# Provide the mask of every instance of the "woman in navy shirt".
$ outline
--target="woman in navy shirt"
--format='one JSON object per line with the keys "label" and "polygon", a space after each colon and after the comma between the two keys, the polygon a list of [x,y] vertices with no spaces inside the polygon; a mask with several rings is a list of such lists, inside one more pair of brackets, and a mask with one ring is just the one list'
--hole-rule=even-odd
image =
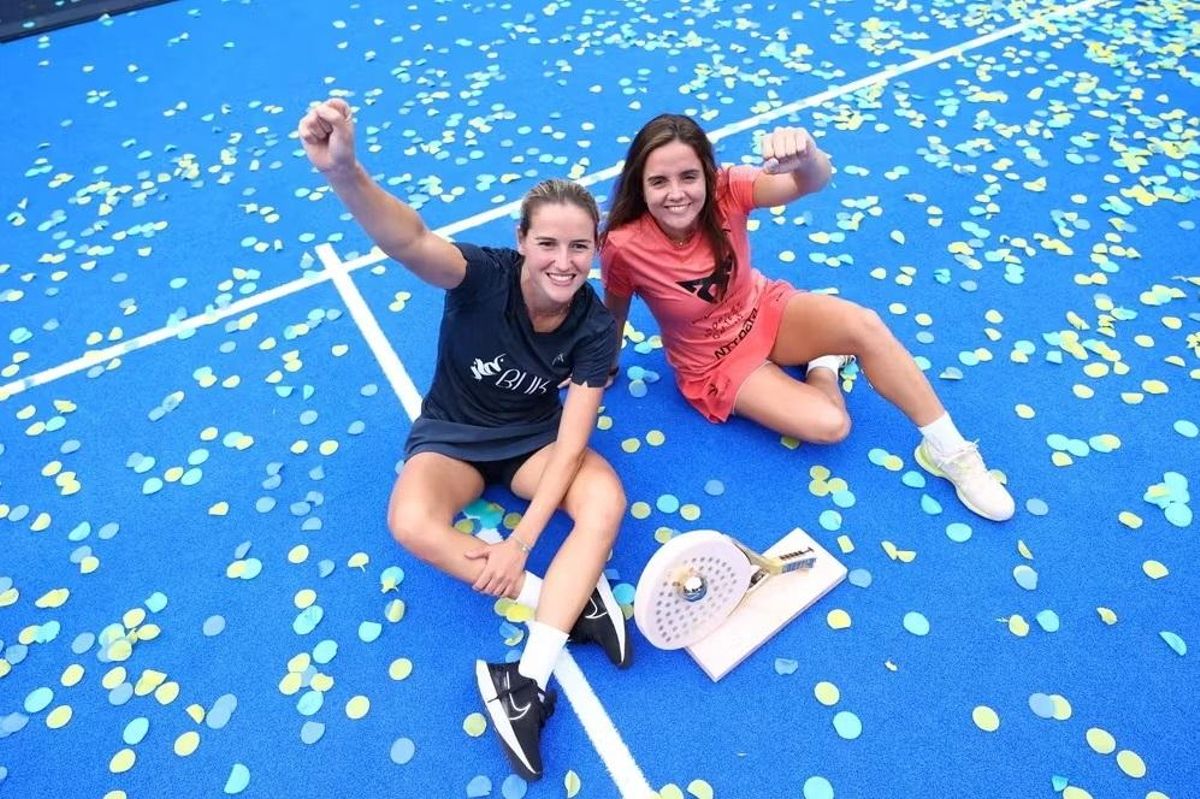
{"label": "woman in navy shirt", "polygon": [[[394,539],[413,554],[489,596],[505,596],[537,609],[519,664],[476,663],[476,679],[482,698],[514,768],[527,780],[541,777],[540,732],[554,707],[555,693],[546,685],[566,640],[596,640],[619,667],[627,666],[630,656],[623,616],[602,574],[627,504],[616,472],[588,443],[616,354],[615,322],[587,281],[596,250],[599,211],[587,189],[566,180],[547,180],[534,187],[522,202],[515,250],[452,243],[431,231],[415,211],[375,183],[356,159],[351,107],[336,97],[313,106],[297,129],[307,155],[378,247],[421,279],[446,291],[434,380],[406,444],[406,460],[389,501],[388,522]],[[491,484],[502,484],[531,503],[515,529],[501,542],[487,545],[452,528],[453,517]],[[542,580],[525,570],[526,559],[556,509],[562,507],[574,523]],[[567,382],[566,402],[560,400],[559,385]]]}

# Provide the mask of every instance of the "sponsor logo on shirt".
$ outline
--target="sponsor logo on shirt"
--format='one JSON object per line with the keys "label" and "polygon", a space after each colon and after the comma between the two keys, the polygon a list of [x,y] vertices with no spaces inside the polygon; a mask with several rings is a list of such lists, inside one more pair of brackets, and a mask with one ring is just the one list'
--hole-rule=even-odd
{"label": "sponsor logo on shirt", "polygon": [[531,395],[546,394],[552,380],[538,376],[522,369],[511,367],[502,367],[501,363],[505,357],[505,352],[486,362],[476,357],[470,367],[472,375],[477,381],[490,382],[496,387],[504,390]]}

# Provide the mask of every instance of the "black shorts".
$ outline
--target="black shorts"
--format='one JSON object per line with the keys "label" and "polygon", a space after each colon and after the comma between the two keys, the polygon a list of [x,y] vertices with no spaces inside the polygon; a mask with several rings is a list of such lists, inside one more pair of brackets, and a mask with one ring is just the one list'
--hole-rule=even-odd
{"label": "black shorts", "polygon": [[512,480],[521,467],[535,454],[541,449],[539,448],[526,453],[497,460],[488,460],[482,461],[464,460],[464,462],[476,469],[483,478],[485,485],[499,485],[505,488],[511,489]]}

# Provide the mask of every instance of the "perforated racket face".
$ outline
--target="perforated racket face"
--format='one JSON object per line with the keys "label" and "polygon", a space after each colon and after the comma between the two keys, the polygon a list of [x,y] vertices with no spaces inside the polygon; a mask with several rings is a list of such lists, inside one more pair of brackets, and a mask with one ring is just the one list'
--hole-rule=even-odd
{"label": "perforated racket face", "polygon": [[[743,598],[750,585],[750,580],[756,569],[726,534],[711,530],[700,530],[677,535],[666,543],[651,557],[639,579],[635,593],[634,616],[639,629],[650,643],[661,649],[676,649],[692,645],[702,639],[721,624]],[[691,601],[682,587],[688,576],[701,578],[703,592],[691,591]]]}

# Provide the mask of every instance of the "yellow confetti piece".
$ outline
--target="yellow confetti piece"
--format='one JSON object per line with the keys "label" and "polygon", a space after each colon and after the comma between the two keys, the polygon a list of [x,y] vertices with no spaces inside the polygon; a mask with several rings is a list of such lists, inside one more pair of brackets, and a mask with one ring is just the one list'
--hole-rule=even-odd
{"label": "yellow confetti piece", "polygon": [[127,672],[124,666],[116,666],[111,669],[102,677],[101,682],[102,687],[109,691],[111,691],[126,681]]}
{"label": "yellow confetti piece", "polygon": [[1091,387],[1080,384],[1076,384],[1072,386],[1072,392],[1074,396],[1080,399],[1092,399],[1095,395],[1095,391]]}
{"label": "yellow confetti piece", "polygon": [[370,704],[368,697],[361,695],[354,695],[347,703],[345,707],[346,716],[352,720],[358,720],[364,717],[369,712]]}
{"label": "yellow confetti piece", "polygon": [[350,568],[359,568],[364,570],[370,559],[368,554],[362,551],[354,553],[348,560],[346,565]]}
{"label": "yellow confetti piece", "polygon": [[1030,627],[1027,621],[1019,614],[1015,614],[1008,619],[1008,628],[1011,633],[1018,637],[1024,637],[1028,635]]}
{"label": "yellow confetti piece", "polygon": [[1065,721],[1071,718],[1073,711],[1069,701],[1064,696],[1053,694],[1049,696],[1053,706],[1052,717],[1056,720],[1061,721]]}
{"label": "yellow confetti piece", "polygon": [[789,436],[781,436],[780,442],[784,447],[790,450],[794,450],[798,448],[801,442],[797,439]]}
{"label": "yellow confetti piece", "polygon": [[200,734],[196,731],[186,731],[175,740],[173,748],[176,755],[180,757],[187,757],[194,753],[200,744]]}
{"label": "yellow confetti piece", "polygon": [[1111,754],[1116,748],[1116,743],[1114,737],[1107,731],[1101,728],[1095,727],[1090,727],[1085,734],[1085,738],[1090,748],[1097,753],[1103,755]]}
{"label": "yellow confetti piece", "polygon": [[607,430],[611,429],[613,425],[613,421],[611,417],[603,415],[598,417],[596,427],[600,430]]}
{"label": "yellow confetti piece", "polygon": [[330,675],[322,673],[316,673],[313,677],[310,683],[312,689],[321,693],[325,693],[332,689],[335,683],[334,678]]}
{"label": "yellow confetti piece", "polygon": [[1024,404],[1019,404],[1015,406],[1015,411],[1019,418],[1028,420],[1034,418],[1036,414],[1035,410],[1031,406]]}
{"label": "yellow confetti piece", "polygon": [[660,799],[685,799],[683,792],[678,786],[672,783],[669,783],[661,788],[658,793]]}
{"label": "yellow confetti piece", "polygon": [[656,529],[654,536],[656,543],[663,544],[670,540],[676,532],[669,527],[661,526]]}
{"label": "yellow confetti piece", "polygon": [[651,506],[647,503],[643,501],[637,501],[632,504],[630,508],[630,514],[636,519],[647,519],[651,513]]}
{"label": "yellow confetti piece", "polygon": [[306,652],[301,652],[294,656],[288,661],[287,668],[289,673],[305,671],[311,664],[311,656]]}
{"label": "yellow confetti piece", "polygon": [[1063,791],[1061,795],[1063,799],[1093,799],[1092,795],[1087,791],[1077,786],[1069,785]]}
{"label": "yellow confetti piece", "polygon": [[1117,614],[1112,610],[1106,607],[1100,606],[1096,608],[1098,614],[1103,622],[1108,625],[1114,625],[1118,620]]}
{"label": "yellow confetti piece", "polygon": [[305,562],[309,555],[309,547],[304,544],[300,544],[293,547],[289,552],[287,558],[290,563],[297,565]]}
{"label": "yellow confetti piece", "polygon": [[1026,559],[1033,560],[1033,554],[1023,540],[1018,539],[1017,550],[1020,555]]}
{"label": "yellow confetti piece", "polygon": [[109,659],[115,662],[123,662],[129,658],[132,654],[132,645],[127,639],[118,639],[111,644],[108,651]]}
{"label": "yellow confetti piece", "polygon": [[581,788],[581,780],[577,773],[569,769],[566,773],[564,779],[564,786],[566,793],[567,799],[572,799],[577,795]]}
{"label": "yellow confetti piece", "polygon": [[695,779],[688,784],[687,789],[690,794],[698,799],[713,799],[714,793],[713,788],[705,781],[701,779]]}
{"label": "yellow confetti piece", "polygon": [[694,504],[689,503],[682,506],[679,511],[682,518],[687,521],[692,522],[698,520],[701,515],[701,510],[699,506]]}
{"label": "yellow confetti piece", "polygon": [[651,430],[646,435],[646,442],[652,446],[660,446],[665,442],[666,438],[665,434],[659,430]]}
{"label": "yellow confetti piece", "polygon": [[393,599],[386,604],[384,616],[391,623],[396,623],[402,620],[406,611],[406,605],[403,599]]}
{"label": "yellow confetti piece", "polygon": [[349,350],[349,346],[345,344],[335,344],[331,349],[331,353],[336,357],[340,357],[346,354]]}
{"label": "yellow confetti piece", "polygon": [[1154,379],[1145,381],[1140,385],[1146,393],[1154,395],[1161,395],[1170,392],[1167,384],[1160,380]]}
{"label": "yellow confetti piece", "polygon": [[9,606],[15,603],[19,598],[19,591],[15,587],[11,587],[4,592],[0,592],[0,608]]}
{"label": "yellow confetti piece", "polygon": [[68,588],[59,588],[51,590],[35,601],[35,606],[41,609],[56,609],[65,604],[71,594]]}
{"label": "yellow confetti piece", "polygon": [[460,532],[468,534],[473,534],[475,531],[475,524],[473,520],[469,519],[463,519],[455,522],[454,527]]}
{"label": "yellow confetti piece", "polygon": [[286,696],[291,696],[297,693],[302,686],[303,677],[300,673],[294,672],[290,672],[279,681],[278,688],[279,692]]}
{"label": "yellow confetti piece", "polygon": [[843,534],[838,537],[837,542],[840,550],[842,554],[847,554],[851,553],[856,549],[853,542],[848,535]]}
{"label": "yellow confetti piece", "polygon": [[904,464],[902,459],[898,455],[890,454],[882,461],[882,466],[887,470],[893,472],[897,472],[903,469]]}
{"label": "yellow confetti piece", "polygon": [[1136,514],[1130,511],[1122,511],[1118,516],[1119,522],[1131,529],[1139,529],[1143,524],[1143,519]]}
{"label": "yellow confetti piece", "polygon": [[1074,462],[1070,455],[1064,452],[1056,451],[1051,454],[1051,460],[1054,465],[1060,467],[1065,467],[1070,465]]}
{"label": "yellow confetti piece", "polygon": [[70,721],[73,715],[73,709],[68,705],[62,705],[53,709],[47,716],[45,722],[47,727],[51,729],[59,729],[67,725]]}
{"label": "yellow confetti piece", "polygon": [[487,725],[486,718],[480,713],[476,712],[470,714],[464,719],[462,727],[465,733],[469,736],[475,738],[479,737],[486,731]]}
{"label": "yellow confetti piece", "polygon": [[820,681],[814,687],[814,695],[818,702],[827,707],[835,705],[840,699],[840,691],[836,685],[831,682],[825,681]]}
{"label": "yellow confetti piece", "polygon": [[161,705],[165,706],[172,703],[178,698],[180,691],[180,687],[178,683],[174,681],[169,681],[160,686],[154,693],[155,700]]}
{"label": "yellow confetti piece", "polygon": [[899,666],[892,661],[888,659],[884,664],[887,669],[892,672],[897,672]]}
{"label": "yellow confetti piece", "polygon": [[10,662],[3,658],[0,658],[0,679],[6,676],[10,673],[12,668]]}
{"label": "yellow confetti piece", "polygon": [[229,503],[223,500],[211,506],[208,510],[208,514],[212,516],[224,516],[228,514],[229,510]]}
{"label": "yellow confetti piece", "polygon": [[126,629],[132,629],[140,625],[145,621],[146,613],[144,609],[140,608],[133,608],[126,612],[122,617],[122,622]]}
{"label": "yellow confetti piece", "polygon": [[397,681],[401,681],[407,678],[412,673],[413,665],[409,659],[401,657],[396,659],[389,665],[388,674],[391,679]]}
{"label": "yellow confetti piece", "polygon": [[309,588],[305,588],[297,592],[294,597],[294,604],[296,608],[302,610],[308,608],[316,601],[317,595],[313,589]]}
{"label": "yellow confetti piece", "polygon": [[227,578],[234,579],[240,578],[242,574],[244,574],[247,567],[245,560],[236,560],[229,564],[226,571]]}
{"label": "yellow confetti piece", "polygon": [[1158,561],[1154,560],[1148,560],[1144,562],[1142,567],[1145,574],[1150,578],[1156,580],[1168,575],[1169,571],[1165,565]]}
{"label": "yellow confetti piece", "polygon": [[1144,397],[1140,392],[1122,392],[1120,395],[1122,401],[1129,405],[1138,405],[1143,401]]}
{"label": "yellow confetti piece", "polygon": [[131,748],[124,748],[116,753],[110,761],[109,768],[111,773],[120,774],[129,771],[134,765],[136,761],[136,754]]}
{"label": "yellow confetti piece", "polygon": [[101,563],[95,555],[88,555],[80,561],[80,570],[81,574],[90,574],[96,571]]}
{"label": "yellow confetti piece", "polygon": [[307,452],[309,445],[307,441],[300,438],[291,445],[290,450],[293,454],[299,455]]}
{"label": "yellow confetti piece", "polygon": [[134,689],[135,695],[140,696],[145,696],[149,694],[159,687],[166,679],[167,675],[165,673],[151,669],[146,669],[139,678]]}
{"label": "yellow confetti piece", "polygon": [[320,454],[324,456],[329,456],[335,453],[340,446],[338,441],[334,440],[327,440],[320,443],[319,450]]}
{"label": "yellow confetti piece", "polygon": [[516,528],[523,518],[523,514],[518,512],[508,512],[503,519],[503,526],[507,529],[512,530]]}
{"label": "yellow confetti piece", "polygon": [[75,663],[68,666],[64,671],[60,678],[60,683],[65,687],[73,687],[81,681],[85,674],[85,670],[82,665]]}
{"label": "yellow confetti piece", "polygon": [[204,720],[206,714],[204,708],[197,704],[193,704],[184,709],[185,711],[196,724],[201,724]]}
{"label": "yellow confetti piece", "polygon": [[852,621],[849,613],[843,609],[838,608],[830,611],[827,615],[827,623],[830,628],[836,630],[846,629],[852,626]]}
{"label": "yellow confetti piece", "polygon": [[986,732],[994,732],[1000,727],[1000,720],[998,715],[995,710],[987,706],[980,705],[974,708],[972,715],[972,720],[979,729]]}
{"label": "yellow confetti piece", "polygon": [[640,449],[641,443],[637,438],[627,438],[621,442],[621,447],[624,452],[631,454],[636,452]]}

